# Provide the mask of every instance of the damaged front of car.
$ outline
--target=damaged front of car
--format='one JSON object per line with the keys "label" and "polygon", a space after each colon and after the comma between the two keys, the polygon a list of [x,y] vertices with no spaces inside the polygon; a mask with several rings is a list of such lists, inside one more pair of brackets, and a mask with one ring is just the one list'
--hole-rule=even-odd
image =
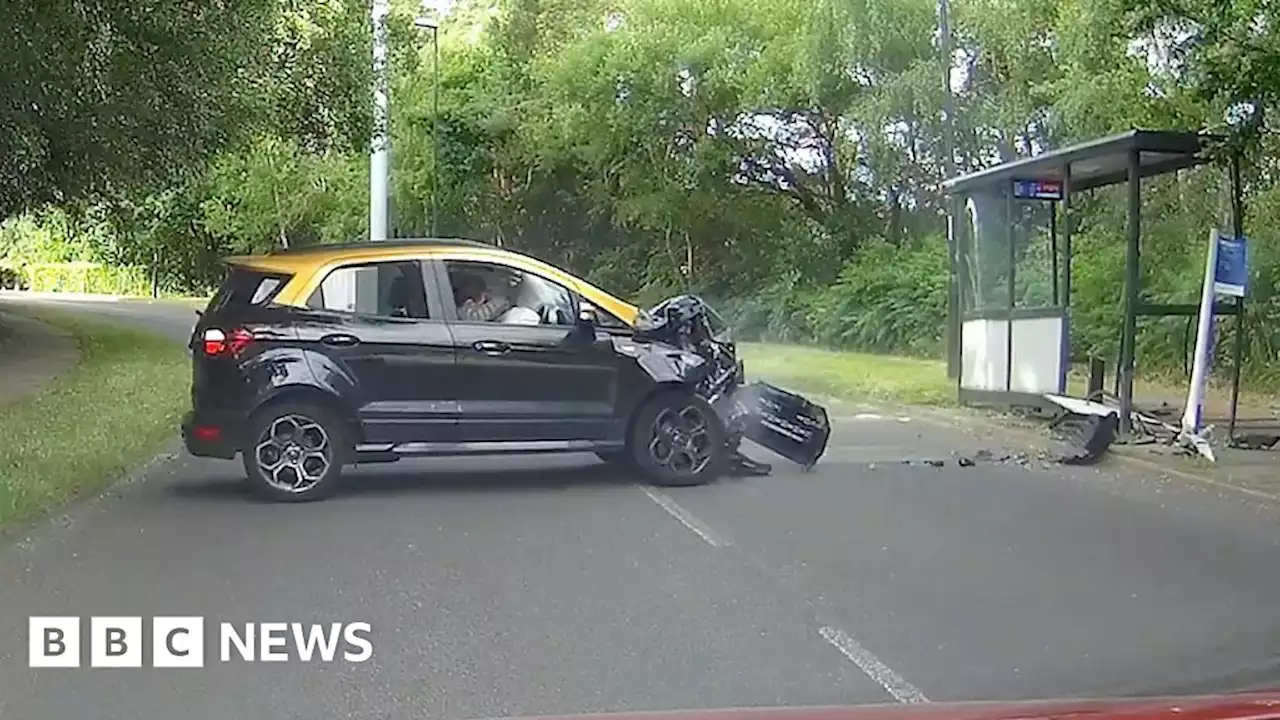
{"label": "damaged front of car", "polygon": [[626,351],[654,381],[666,384],[677,383],[708,402],[715,410],[718,421],[722,424],[728,472],[739,474],[765,474],[770,468],[743,455],[738,448],[745,437],[807,470],[812,468],[824,454],[830,437],[829,417],[823,407],[803,397],[762,381],[747,383],[744,367],[726,321],[701,298],[689,294],[670,298],[637,317],[630,347]]}

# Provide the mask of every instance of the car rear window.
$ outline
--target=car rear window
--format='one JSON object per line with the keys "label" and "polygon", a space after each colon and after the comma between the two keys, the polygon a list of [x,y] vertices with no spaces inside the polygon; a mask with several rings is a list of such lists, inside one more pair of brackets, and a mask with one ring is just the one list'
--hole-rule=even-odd
{"label": "car rear window", "polygon": [[221,285],[205,310],[205,314],[210,314],[236,307],[259,306],[269,303],[281,290],[290,276],[265,272],[239,266],[230,266]]}

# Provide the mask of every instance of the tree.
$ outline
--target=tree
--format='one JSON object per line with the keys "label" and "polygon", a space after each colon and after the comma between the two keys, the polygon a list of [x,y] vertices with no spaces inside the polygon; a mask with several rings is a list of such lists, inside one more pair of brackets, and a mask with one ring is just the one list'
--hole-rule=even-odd
{"label": "tree", "polygon": [[9,39],[0,76],[0,91],[6,100],[0,112],[0,156],[5,158],[0,175],[0,217],[46,202],[65,202],[113,189],[161,181],[217,152],[234,137],[244,118],[252,117],[265,34],[274,6],[267,0],[228,0],[216,3],[163,2],[140,4],[123,0],[42,0],[8,4]]}

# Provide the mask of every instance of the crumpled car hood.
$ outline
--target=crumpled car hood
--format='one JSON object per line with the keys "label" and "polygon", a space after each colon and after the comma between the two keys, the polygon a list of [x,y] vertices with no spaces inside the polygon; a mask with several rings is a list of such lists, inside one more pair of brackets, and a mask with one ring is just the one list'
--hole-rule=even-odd
{"label": "crumpled car hood", "polygon": [[731,436],[749,439],[767,449],[806,468],[811,468],[824,453],[830,436],[830,428],[826,409],[808,399],[764,382],[746,383],[745,370],[725,321],[702,299],[693,295],[682,295],[668,299],[639,316],[632,339],[615,339],[615,351],[635,358],[649,376],[660,382],[682,382],[716,406]]}

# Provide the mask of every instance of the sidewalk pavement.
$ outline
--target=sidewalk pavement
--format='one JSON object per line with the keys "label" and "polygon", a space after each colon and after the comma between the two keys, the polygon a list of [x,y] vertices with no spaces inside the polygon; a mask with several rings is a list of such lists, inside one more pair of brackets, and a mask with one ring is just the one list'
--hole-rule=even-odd
{"label": "sidewalk pavement", "polygon": [[21,314],[0,307],[0,407],[27,399],[56,377],[71,369],[79,360],[80,350],[74,337],[64,331]]}
{"label": "sidewalk pavement", "polygon": [[[1130,471],[1184,479],[1244,494],[1280,504],[1280,445],[1270,450],[1248,450],[1225,447],[1226,422],[1218,423],[1210,419],[1215,428],[1213,444],[1217,462],[1213,463],[1160,443],[1134,444],[1116,443],[1111,446],[1102,463],[1118,469],[1124,468]],[[931,416],[943,422],[969,423],[976,435],[1003,436],[1034,448],[1050,447],[1055,443],[1045,422],[969,408],[931,410]],[[1238,424],[1237,432],[1276,432],[1262,417]]]}
{"label": "sidewalk pavement", "polygon": [[[857,413],[881,413],[890,417],[901,416],[932,425],[933,429],[917,436],[922,446],[949,447],[961,454],[975,454],[993,450],[1050,457],[1062,452],[1065,445],[1050,435],[1046,422],[965,407],[907,407],[875,402],[861,403],[855,401],[810,394],[811,399],[824,405],[834,420]],[[1280,504],[1280,444],[1270,450],[1248,450],[1228,448],[1220,441],[1215,443],[1216,463],[1180,453],[1174,448],[1158,444],[1113,444],[1098,466],[1131,473],[1178,478]],[[1266,418],[1249,417],[1250,422],[1241,422],[1237,432],[1257,432],[1271,427]],[[1225,436],[1225,421],[1217,425],[1219,438]]]}

